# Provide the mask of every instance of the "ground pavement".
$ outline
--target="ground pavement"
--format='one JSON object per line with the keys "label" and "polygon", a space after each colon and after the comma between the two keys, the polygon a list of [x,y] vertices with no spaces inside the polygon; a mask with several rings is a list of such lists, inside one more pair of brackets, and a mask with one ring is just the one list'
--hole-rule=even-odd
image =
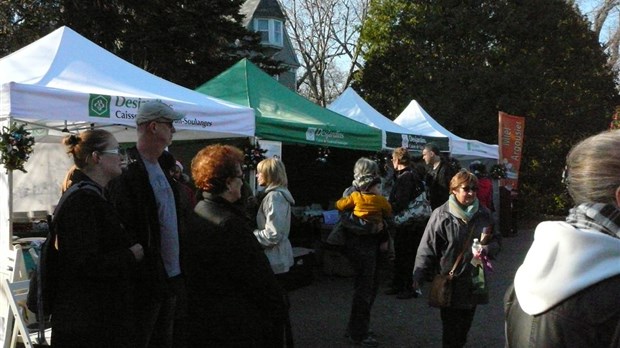
{"label": "ground pavement", "polygon": [[[344,334],[350,308],[353,289],[353,278],[327,276],[317,270],[315,280],[309,285],[290,292],[291,312],[291,319],[295,340],[295,346],[299,348],[312,347],[347,347],[351,346]],[[402,300],[383,294],[388,282],[384,280],[372,311],[371,326],[381,347],[441,347],[441,323],[438,309],[427,306],[427,293],[428,283],[424,288],[422,298]],[[520,229],[516,236],[503,238],[501,253],[493,263],[494,272],[489,276],[490,304],[478,306],[474,321],[468,337],[468,347],[495,347],[500,348],[504,345],[503,295],[513,279],[514,275],[533,239],[533,225]]]}

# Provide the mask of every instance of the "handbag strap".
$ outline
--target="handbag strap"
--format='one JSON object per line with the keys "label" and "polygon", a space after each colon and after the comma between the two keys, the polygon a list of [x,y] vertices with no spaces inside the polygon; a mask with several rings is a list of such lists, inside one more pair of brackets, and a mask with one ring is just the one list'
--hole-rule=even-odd
{"label": "handbag strap", "polygon": [[458,255],[452,268],[448,274],[449,274],[450,278],[452,278],[463,256],[465,251],[467,248],[473,232],[474,227],[472,226],[469,233],[467,238],[464,243],[463,248],[459,255]]}

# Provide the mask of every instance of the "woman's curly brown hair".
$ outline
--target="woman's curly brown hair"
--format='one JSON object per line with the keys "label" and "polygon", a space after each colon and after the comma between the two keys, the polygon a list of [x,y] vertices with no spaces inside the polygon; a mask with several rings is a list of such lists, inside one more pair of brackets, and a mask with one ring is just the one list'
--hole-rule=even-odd
{"label": "woman's curly brown hair", "polygon": [[243,163],[244,156],[242,150],[230,145],[225,145],[217,144],[208,146],[199,151],[191,161],[191,172],[197,187],[207,192],[214,194],[220,194],[226,190],[226,179],[237,176],[237,166]]}

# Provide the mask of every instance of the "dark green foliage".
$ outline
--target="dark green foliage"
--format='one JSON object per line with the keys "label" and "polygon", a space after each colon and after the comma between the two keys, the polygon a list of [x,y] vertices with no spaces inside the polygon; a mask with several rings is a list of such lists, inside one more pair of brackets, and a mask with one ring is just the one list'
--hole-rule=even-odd
{"label": "dark green foliage", "polygon": [[572,145],[584,137],[606,130],[618,99],[613,72],[606,64],[606,58],[595,34],[589,30],[587,21],[562,0],[536,1],[509,1],[505,0],[473,1],[435,0],[430,1],[378,0],[372,2],[369,21],[365,23],[362,39],[366,49],[366,67],[357,77],[356,86],[370,104],[394,119],[412,99],[417,99],[436,120],[458,136],[497,144],[498,124],[498,111],[526,117],[523,159],[520,174],[520,192],[529,205],[526,210],[553,213],[565,209],[566,204],[560,179],[565,156]]}
{"label": "dark green foliage", "polygon": [[242,58],[247,57],[271,74],[282,72],[281,64],[262,54],[259,36],[247,30],[241,24],[242,18],[238,11],[244,0],[177,1],[153,0],[146,2],[134,0],[85,1],[72,0],[24,1],[8,0],[0,3],[0,24],[2,28],[0,43],[0,54],[3,56],[47,34],[61,25],[67,25],[82,35],[124,59],[160,77],[192,89],[215,76]]}

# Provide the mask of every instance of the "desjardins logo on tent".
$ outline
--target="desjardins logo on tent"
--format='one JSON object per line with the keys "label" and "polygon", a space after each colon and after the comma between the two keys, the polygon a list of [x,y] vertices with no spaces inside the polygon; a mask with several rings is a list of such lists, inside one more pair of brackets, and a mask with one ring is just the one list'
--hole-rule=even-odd
{"label": "desjardins logo on tent", "polygon": [[99,117],[110,118],[110,110],[111,96],[95,94],[90,94],[89,101],[89,116],[94,117]]}
{"label": "desjardins logo on tent", "polygon": [[333,131],[320,128],[308,127],[306,133],[306,140],[311,141],[315,141],[325,143],[329,143],[340,144],[344,143],[345,135],[338,131]]}

